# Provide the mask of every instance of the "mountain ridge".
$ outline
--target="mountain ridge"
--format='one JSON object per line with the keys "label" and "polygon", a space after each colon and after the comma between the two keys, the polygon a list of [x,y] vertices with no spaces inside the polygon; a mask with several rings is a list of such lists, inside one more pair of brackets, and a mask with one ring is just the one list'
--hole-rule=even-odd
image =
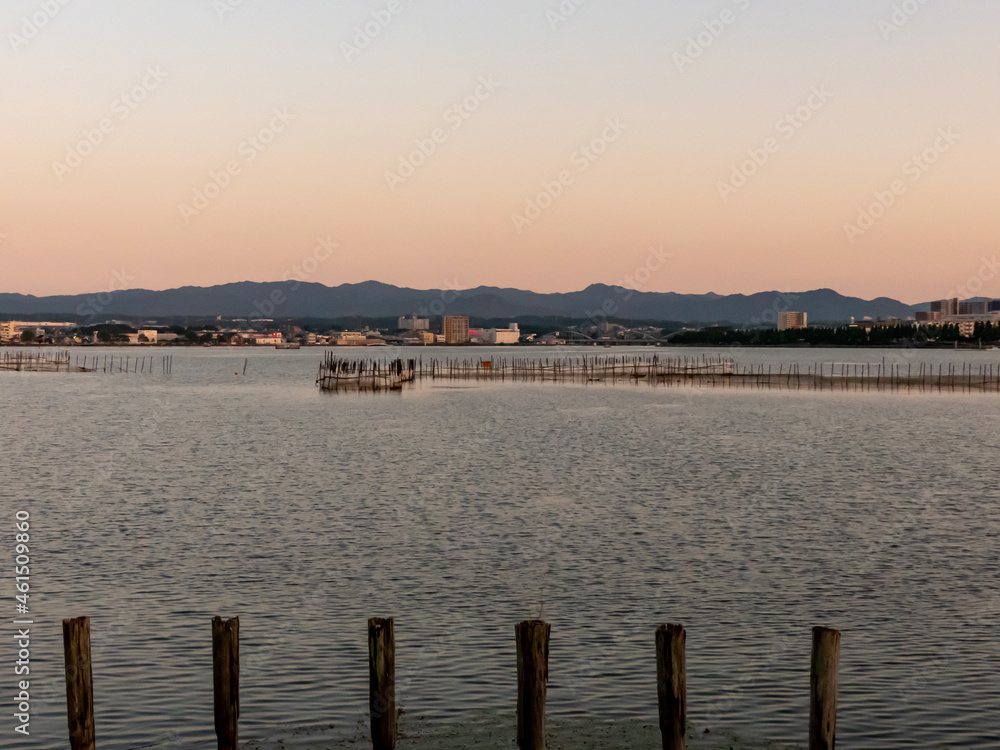
{"label": "mountain ridge", "polygon": [[90,322],[116,317],[173,317],[182,316],[240,318],[252,317],[289,318],[395,317],[405,315],[435,317],[444,314],[460,314],[483,318],[538,316],[602,319],[613,318],[634,320],[773,325],[778,311],[791,310],[807,312],[810,322],[845,321],[852,317],[906,317],[922,307],[882,296],[871,300],[843,295],[828,287],[800,292],[763,291],[750,294],[684,294],[673,292],[645,292],[614,285],[596,283],[574,292],[539,293],[515,288],[482,285],[464,290],[434,289],[421,290],[370,280],[330,287],[316,282],[283,281],[269,282],[242,281],[204,287],[189,285],[164,290],[134,289],[100,293],[39,296],[0,292],[0,316],[22,316],[46,314],[75,317]]}

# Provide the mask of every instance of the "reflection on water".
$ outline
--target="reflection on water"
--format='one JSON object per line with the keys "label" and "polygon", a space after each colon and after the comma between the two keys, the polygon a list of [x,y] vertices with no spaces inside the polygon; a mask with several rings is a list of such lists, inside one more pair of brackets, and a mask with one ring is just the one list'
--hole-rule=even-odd
{"label": "reflection on water", "polygon": [[[313,385],[320,354],[307,350],[251,352],[247,375],[238,375],[247,351],[177,351],[172,376],[0,375],[1,451],[9,477],[0,507],[4,519],[23,507],[33,513],[33,747],[66,746],[60,619],[87,613],[92,619],[98,737],[104,747],[151,743],[207,746],[212,740],[210,619],[215,614],[241,617],[241,737],[269,737],[286,725],[354,728],[367,711],[366,618],[396,616],[399,706],[429,722],[459,722],[513,705],[513,624],[543,611],[553,626],[549,704],[554,720],[656,720],[653,628],[662,621],[682,621],[688,630],[689,716],[696,726],[802,743],[807,725],[810,628],[818,623],[843,629],[839,736],[845,747],[997,747],[1000,655],[1000,508],[996,462],[1000,398],[986,395],[783,392],[533,385],[446,387],[428,384],[392,397],[324,396]],[[882,352],[833,352],[837,361],[880,358]],[[776,362],[831,353],[780,351]]]}

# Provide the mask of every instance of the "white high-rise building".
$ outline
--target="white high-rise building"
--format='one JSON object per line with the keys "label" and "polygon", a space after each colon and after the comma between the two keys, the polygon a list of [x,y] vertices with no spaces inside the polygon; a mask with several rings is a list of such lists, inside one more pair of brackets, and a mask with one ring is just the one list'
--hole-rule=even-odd
{"label": "white high-rise building", "polygon": [[788,311],[777,313],[777,330],[799,329],[803,329],[807,327],[807,313],[801,312]]}
{"label": "white high-rise building", "polygon": [[429,330],[429,319],[424,319],[414,316],[410,317],[402,316],[398,318],[398,329],[405,330],[411,330],[415,331],[420,330]]}

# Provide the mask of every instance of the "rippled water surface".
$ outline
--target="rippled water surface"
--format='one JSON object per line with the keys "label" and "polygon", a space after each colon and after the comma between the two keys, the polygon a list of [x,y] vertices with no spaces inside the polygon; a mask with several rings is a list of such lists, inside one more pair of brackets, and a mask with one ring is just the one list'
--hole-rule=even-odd
{"label": "rippled water surface", "polygon": [[[57,375],[0,373],[0,450],[6,474],[0,508],[5,529],[20,508],[32,515],[32,747],[66,747],[60,620],[71,615],[92,617],[98,739],[101,747],[212,746],[211,617],[239,615],[241,623],[241,739],[263,739],[289,726],[353,729],[367,711],[366,618],[396,617],[398,706],[428,722],[461,722],[489,711],[512,712],[516,679],[512,625],[541,613],[552,625],[549,708],[554,721],[656,721],[654,628],[663,621],[687,626],[689,719],[696,726],[803,746],[808,722],[810,628],[822,624],[843,630],[838,739],[845,748],[1000,747],[1000,396],[993,394],[908,394],[426,382],[400,395],[320,394],[313,383],[322,350],[283,351],[175,350],[173,374]],[[875,361],[885,353],[845,351],[749,352],[740,361]],[[923,361],[997,362],[996,353],[937,353]],[[10,705],[12,678],[7,668],[0,689]],[[8,665],[13,651],[6,637],[0,655]]]}

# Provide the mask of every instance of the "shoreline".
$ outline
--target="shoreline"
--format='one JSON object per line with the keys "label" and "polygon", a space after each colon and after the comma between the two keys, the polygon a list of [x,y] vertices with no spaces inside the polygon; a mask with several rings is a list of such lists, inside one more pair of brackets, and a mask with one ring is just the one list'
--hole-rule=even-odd
{"label": "shoreline", "polygon": [[[484,713],[468,721],[454,723],[433,721],[403,712],[399,719],[398,750],[468,750],[516,750],[516,717],[512,710]],[[589,717],[550,717],[546,725],[549,750],[632,750],[663,747],[660,732],[655,720],[634,719],[603,721]],[[283,728],[264,737],[241,737],[240,744],[248,750],[341,750],[370,747],[371,739],[367,723],[360,720],[354,728],[316,725]],[[743,736],[734,732],[709,730],[689,724],[687,735],[688,750],[800,750],[805,744],[790,744]]]}

